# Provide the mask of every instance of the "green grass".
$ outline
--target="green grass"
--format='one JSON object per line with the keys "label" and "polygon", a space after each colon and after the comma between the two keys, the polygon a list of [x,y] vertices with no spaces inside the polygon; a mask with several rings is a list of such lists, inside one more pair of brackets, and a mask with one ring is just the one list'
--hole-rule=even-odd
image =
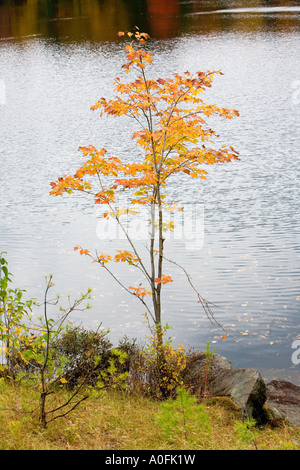
{"label": "green grass", "polygon": [[[159,402],[140,395],[130,395],[125,392],[110,391],[98,397],[90,398],[64,418],[60,418],[50,423],[45,430],[38,421],[38,394],[31,388],[0,379],[0,450],[7,450],[193,450],[200,449],[211,450],[263,449],[267,450],[282,449],[300,450],[300,429],[286,424],[275,427],[268,425],[261,429],[254,428],[241,423],[239,413],[229,400],[225,399],[206,400],[200,410],[199,403],[189,400],[181,407],[174,402],[173,418],[177,416],[173,429],[165,426],[164,417],[167,421],[166,409],[172,414],[173,403],[169,402],[166,408]],[[193,405],[196,409],[193,416]]]}

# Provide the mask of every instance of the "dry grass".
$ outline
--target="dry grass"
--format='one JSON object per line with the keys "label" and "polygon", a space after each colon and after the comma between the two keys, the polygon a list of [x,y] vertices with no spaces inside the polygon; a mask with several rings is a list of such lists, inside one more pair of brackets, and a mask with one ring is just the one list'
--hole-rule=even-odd
{"label": "dry grass", "polygon": [[[286,425],[274,428],[267,426],[263,429],[257,430],[255,439],[245,442],[238,434],[236,427],[240,420],[239,413],[229,401],[223,400],[207,401],[205,405],[209,418],[211,431],[207,433],[199,433],[200,438],[192,443],[184,440],[183,433],[179,433],[172,441],[167,438],[157,420],[160,409],[159,402],[140,396],[130,396],[123,392],[110,392],[98,398],[90,398],[65,418],[61,418],[50,423],[46,429],[42,428],[38,421],[38,414],[31,412],[38,403],[38,396],[30,388],[22,387],[0,380],[0,450],[7,450],[173,450],[180,450],[211,449],[215,450],[238,449],[300,449],[300,429]],[[197,428],[188,431],[197,437]]]}

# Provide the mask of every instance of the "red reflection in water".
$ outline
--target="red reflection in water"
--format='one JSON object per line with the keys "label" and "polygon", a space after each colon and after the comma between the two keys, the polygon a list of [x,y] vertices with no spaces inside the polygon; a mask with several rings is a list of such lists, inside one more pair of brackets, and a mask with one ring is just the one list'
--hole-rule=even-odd
{"label": "red reflection in water", "polygon": [[176,31],[180,21],[180,9],[179,0],[147,0],[147,12],[148,12],[151,35],[161,39],[164,38],[174,37],[174,31]]}

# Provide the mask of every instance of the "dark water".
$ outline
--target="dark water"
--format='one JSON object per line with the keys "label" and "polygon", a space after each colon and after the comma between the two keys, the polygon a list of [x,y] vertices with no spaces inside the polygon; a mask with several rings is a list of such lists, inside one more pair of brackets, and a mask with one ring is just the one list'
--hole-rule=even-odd
{"label": "dark water", "polygon": [[[209,339],[212,348],[230,358],[234,367],[257,367],[267,377],[279,376],[299,382],[299,365],[292,362],[293,343],[300,340],[299,313],[300,300],[299,181],[299,125],[300,89],[299,44],[300,2],[151,1],[107,0],[64,1],[0,1],[0,251],[5,250],[16,285],[27,290],[30,295],[41,298],[44,290],[44,276],[53,273],[57,292],[74,297],[89,287],[93,288],[93,309],[87,312],[74,314],[73,320],[95,328],[99,323],[111,330],[111,338],[117,340],[124,334],[144,338],[145,330],[140,303],[120,290],[104,271],[72,251],[75,244],[105,252],[125,247],[124,242],[115,236],[105,237],[95,209],[82,197],[53,198],[49,196],[50,183],[63,173],[71,173],[83,162],[77,150],[80,145],[104,146],[116,156],[125,157],[136,151],[130,139],[131,128],[127,122],[101,121],[89,108],[99,97],[111,95],[112,82],[124,60],[123,44],[115,33],[120,30],[130,30],[136,24],[153,37],[152,47],[156,57],[153,74],[163,76],[178,72],[217,69],[223,72],[207,95],[207,101],[238,109],[241,116],[231,122],[218,121],[211,124],[222,136],[221,143],[232,144],[242,155],[240,162],[210,168],[207,180],[193,183],[182,177],[169,190],[176,201],[198,210],[200,224],[198,244],[186,232],[165,243],[169,255],[187,268],[202,295],[215,304],[214,315],[228,332],[227,340],[221,341],[222,331],[206,319],[184,276],[175,266],[170,265],[167,270],[176,280],[165,289],[164,320],[173,326],[174,342],[203,349]],[[117,267],[117,274],[127,283],[137,281],[136,273]],[[137,243],[143,251],[144,240]]]}

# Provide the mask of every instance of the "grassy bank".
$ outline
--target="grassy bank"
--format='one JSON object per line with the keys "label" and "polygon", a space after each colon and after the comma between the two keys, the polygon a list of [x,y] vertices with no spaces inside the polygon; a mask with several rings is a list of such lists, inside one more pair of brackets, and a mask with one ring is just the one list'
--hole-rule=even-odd
{"label": "grassy bank", "polygon": [[[197,403],[184,412],[171,409],[172,418],[178,414],[179,419],[167,433],[165,424],[168,420],[168,410],[163,408],[161,402],[138,395],[130,396],[126,392],[110,391],[98,397],[91,397],[83,403],[66,417],[55,420],[43,429],[38,420],[38,413],[31,412],[38,404],[38,395],[30,388],[0,379],[0,450],[152,450],[192,450],[199,449],[212,450],[247,449],[261,449],[270,450],[277,449],[300,450],[300,429],[283,424],[275,427],[269,424],[262,429],[250,428],[241,423],[239,413],[229,400],[222,399],[204,402],[200,417]],[[204,427],[203,416],[207,420]]]}

